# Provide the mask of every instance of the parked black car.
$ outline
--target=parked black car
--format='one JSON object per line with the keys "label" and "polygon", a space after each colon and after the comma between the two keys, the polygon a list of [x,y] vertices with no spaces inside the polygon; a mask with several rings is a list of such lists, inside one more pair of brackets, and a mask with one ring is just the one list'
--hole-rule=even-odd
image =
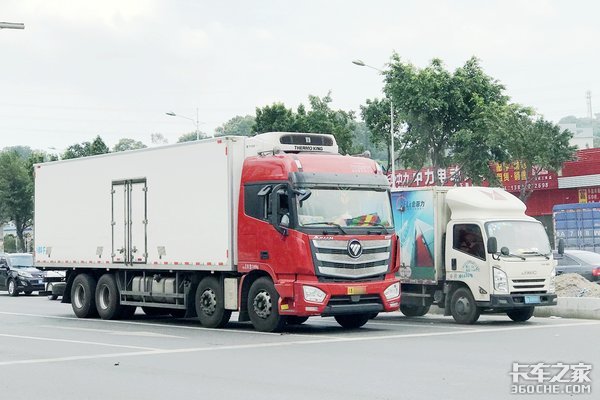
{"label": "parked black car", "polygon": [[563,256],[555,252],[554,257],[558,262],[556,269],[557,275],[568,273],[575,273],[580,275],[593,282],[600,282],[600,254],[593,252],[582,250],[571,250],[565,249]]}
{"label": "parked black car", "polygon": [[30,294],[34,291],[45,291],[44,277],[44,273],[33,266],[33,255],[26,253],[0,253],[0,290],[7,290],[10,296],[17,296],[21,291],[26,294]]}

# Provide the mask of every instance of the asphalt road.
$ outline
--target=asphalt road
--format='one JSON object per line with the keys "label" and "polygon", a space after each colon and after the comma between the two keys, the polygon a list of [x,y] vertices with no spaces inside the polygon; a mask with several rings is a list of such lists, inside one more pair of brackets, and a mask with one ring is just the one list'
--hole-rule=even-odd
{"label": "asphalt road", "polygon": [[525,324],[516,324],[502,316],[482,316],[478,324],[471,326],[455,325],[449,317],[431,316],[409,319],[398,313],[381,315],[359,330],[345,331],[330,318],[312,318],[306,323],[283,334],[256,333],[248,323],[230,322],[224,330],[203,329],[196,321],[146,317],[139,310],[131,321],[84,320],[75,318],[69,305],[36,296],[8,297],[3,291],[0,295],[0,398],[13,400],[38,398],[67,400],[96,399],[297,399],[457,399],[596,398],[600,392],[600,372],[591,370],[592,392],[588,395],[511,395],[511,370],[513,362],[531,364],[541,362],[588,363],[600,369],[600,321],[534,318]]}

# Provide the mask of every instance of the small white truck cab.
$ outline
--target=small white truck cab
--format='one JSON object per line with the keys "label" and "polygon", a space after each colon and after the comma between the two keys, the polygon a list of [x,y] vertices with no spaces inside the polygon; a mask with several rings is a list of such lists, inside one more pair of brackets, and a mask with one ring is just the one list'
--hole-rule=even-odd
{"label": "small white truck cab", "polygon": [[402,288],[401,311],[408,316],[424,315],[433,303],[445,309],[445,315],[452,315],[457,323],[473,324],[482,312],[506,313],[514,321],[526,321],[531,317],[535,306],[556,305],[554,290],[555,264],[547,235],[541,223],[525,214],[526,207],[519,199],[502,189],[479,187],[432,187],[415,189],[409,188],[397,190],[392,193],[396,227],[399,237],[400,276]]}

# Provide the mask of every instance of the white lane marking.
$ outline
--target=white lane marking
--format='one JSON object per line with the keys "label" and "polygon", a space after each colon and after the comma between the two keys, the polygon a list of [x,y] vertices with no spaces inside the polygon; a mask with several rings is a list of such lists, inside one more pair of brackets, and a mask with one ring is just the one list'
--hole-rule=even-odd
{"label": "white lane marking", "polygon": [[574,323],[519,327],[494,328],[486,329],[474,329],[467,331],[457,331],[424,333],[368,336],[358,337],[343,337],[295,341],[288,341],[272,343],[265,343],[206,347],[157,350],[123,353],[118,353],[84,356],[79,356],[52,358],[21,360],[0,362],[0,366],[4,366],[20,364],[33,364],[108,358],[112,357],[117,358],[151,355],[161,355],[228,350],[249,349],[317,344],[388,340],[421,337],[474,334],[475,333],[492,333],[510,331],[568,327],[600,325],[600,322],[585,322],[581,323]]}
{"label": "white lane marking", "polygon": [[62,342],[67,343],[92,345],[112,347],[125,348],[144,350],[159,350],[155,348],[137,346],[123,345],[106,343],[86,341],[82,341],[66,339],[27,336],[7,334],[0,334],[0,337],[7,337],[11,338],[24,339],[45,341]]}
{"label": "white lane marking", "polygon": [[187,339],[186,337],[171,335],[164,334],[146,331],[117,331],[105,329],[79,328],[81,327],[68,327],[48,325],[41,325],[40,328],[60,329],[65,330],[70,330],[91,332],[106,333],[113,335],[122,336],[136,336],[147,337],[166,338]]}
{"label": "white lane marking", "polygon": [[[449,325],[436,325],[432,322],[428,322],[421,324],[409,323],[405,323],[401,320],[394,322],[381,322],[385,320],[370,320],[366,326],[373,325],[380,325],[402,327],[411,327],[432,328],[445,329],[468,330],[472,330],[477,328],[471,328],[461,327]],[[313,321],[309,320],[308,325],[313,324],[324,325],[322,326],[336,325],[338,322],[323,320],[319,321],[317,320]]]}
{"label": "white lane marking", "polygon": [[192,326],[175,325],[144,322],[140,322],[117,320],[87,319],[82,319],[75,317],[67,317],[43,315],[23,313],[5,312],[0,312],[0,315],[27,316],[54,319],[72,320],[76,321],[96,323],[100,322],[105,323],[133,325],[157,327],[163,327],[181,329],[200,330],[214,332],[223,331],[221,332],[242,333],[260,335],[265,335],[280,336],[281,334],[277,333],[261,332],[253,330],[230,329],[227,328],[217,329]]}

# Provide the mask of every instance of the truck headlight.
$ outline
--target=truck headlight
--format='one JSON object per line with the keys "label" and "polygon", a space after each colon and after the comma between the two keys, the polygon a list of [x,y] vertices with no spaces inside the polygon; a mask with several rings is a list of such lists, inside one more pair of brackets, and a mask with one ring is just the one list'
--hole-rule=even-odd
{"label": "truck headlight", "polygon": [[19,271],[17,272],[19,277],[30,278],[34,277],[33,276],[31,273],[24,271]]}
{"label": "truck headlight", "polygon": [[325,300],[326,296],[326,293],[320,289],[312,286],[308,286],[304,285],[303,287],[303,291],[304,299],[307,301],[317,303],[321,303]]}
{"label": "truck headlight", "polygon": [[506,293],[508,293],[508,281],[507,276],[505,272],[498,268],[494,267],[493,270],[494,289],[499,292]]}
{"label": "truck headlight", "polygon": [[396,298],[400,296],[400,283],[398,282],[387,287],[384,292],[384,295],[387,300],[390,300]]}

